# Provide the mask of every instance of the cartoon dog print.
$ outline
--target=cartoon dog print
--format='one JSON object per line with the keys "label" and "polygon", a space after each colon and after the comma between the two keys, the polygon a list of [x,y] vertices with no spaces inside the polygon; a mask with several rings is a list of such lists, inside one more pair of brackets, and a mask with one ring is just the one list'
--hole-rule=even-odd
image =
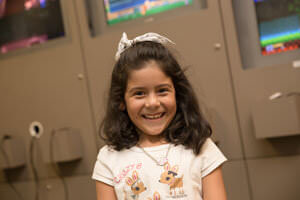
{"label": "cartoon dog print", "polygon": [[176,188],[178,188],[179,192],[179,194],[183,195],[184,194],[183,185],[183,175],[179,178],[175,177],[177,176],[178,169],[178,165],[176,165],[171,168],[170,164],[168,162],[164,165],[164,169],[165,171],[161,174],[159,182],[166,184],[168,184],[170,187],[170,193],[171,197],[173,192],[173,196],[176,196]]}
{"label": "cartoon dog print", "polygon": [[149,197],[148,196],[147,200],[160,200],[160,194],[157,192],[156,191],[153,195],[153,198]]}
{"label": "cartoon dog print", "polygon": [[139,194],[143,192],[147,189],[144,185],[144,183],[139,179],[138,174],[135,170],[134,172],[133,170],[132,177],[127,177],[126,179],[126,183],[129,187],[130,185],[131,190],[133,193],[132,197],[134,200],[138,200]]}

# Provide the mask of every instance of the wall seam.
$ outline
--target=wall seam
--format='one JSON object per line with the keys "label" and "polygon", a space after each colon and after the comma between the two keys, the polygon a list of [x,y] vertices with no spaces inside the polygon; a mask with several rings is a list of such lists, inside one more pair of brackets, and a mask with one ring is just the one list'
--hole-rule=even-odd
{"label": "wall seam", "polygon": [[[92,97],[90,84],[88,76],[87,63],[86,59],[84,46],[83,42],[81,29],[79,21],[78,10],[76,1],[73,1],[74,5],[74,11],[76,19],[77,27],[79,35],[79,44],[81,52],[83,63],[83,69],[85,76],[85,83],[87,90],[89,107],[90,109],[91,116],[93,127],[93,128],[95,135],[95,141],[96,147],[98,146],[97,141],[97,129],[94,106],[92,101]],[[97,150],[98,152],[98,149]]]}
{"label": "wall seam", "polygon": [[[245,145],[243,141],[242,128],[241,130],[239,111],[237,104],[237,96],[235,90],[233,79],[233,75],[231,67],[230,57],[228,53],[229,51],[227,43],[227,38],[225,28],[224,16],[221,4],[221,1],[224,1],[222,0],[218,0],[218,5],[220,14],[220,18],[223,36],[224,42],[225,54],[227,58],[228,71],[229,71],[230,84],[232,89],[233,100],[235,111],[238,129],[239,134],[240,138],[241,149],[243,157],[241,160],[244,161],[248,186],[249,191],[250,199],[253,200],[253,191],[251,186],[250,179],[249,169],[246,157],[245,150]],[[231,6],[232,4],[232,0],[231,1]]]}

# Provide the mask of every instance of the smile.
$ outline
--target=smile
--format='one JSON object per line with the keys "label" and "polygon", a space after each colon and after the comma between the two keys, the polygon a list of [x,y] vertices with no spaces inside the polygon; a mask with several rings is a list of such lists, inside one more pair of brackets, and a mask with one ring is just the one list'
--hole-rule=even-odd
{"label": "smile", "polygon": [[163,113],[165,112],[153,115],[142,115],[143,118],[152,120],[155,119],[159,119],[163,117],[165,113]]}

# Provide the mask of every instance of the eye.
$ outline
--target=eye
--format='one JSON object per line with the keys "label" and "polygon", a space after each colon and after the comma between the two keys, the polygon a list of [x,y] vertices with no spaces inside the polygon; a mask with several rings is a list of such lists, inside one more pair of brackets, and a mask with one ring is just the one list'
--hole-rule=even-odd
{"label": "eye", "polygon": [[137,187],[135,189],[136,191],[140,191],[138,190],[141,188]]}
{"label": "eye", "polygon": [[169,179],[170,181],[170,177],[166,177],[167,182]]}
{"label": "eye", "polygon": [[163,94],[164,95],[165,93],[166,95],[169,90],[168,88],[160,88],[158,91],[159,94]]}
{"label": "eye", "polygon": [[138,97],[143,97],[145,94],[145,92],[141,91],[135,91],[133,94],[133,96]]}

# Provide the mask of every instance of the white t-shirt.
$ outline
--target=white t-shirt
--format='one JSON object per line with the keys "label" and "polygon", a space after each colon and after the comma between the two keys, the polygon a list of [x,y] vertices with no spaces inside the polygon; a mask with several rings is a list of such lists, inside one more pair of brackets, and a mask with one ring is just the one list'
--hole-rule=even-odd
{"label": "white t-shirt", "polygon": [[105,183],[114,187],[118,199],[125,200],[146,200],[150,199],[161,200],[173,199],[180,200],[186,199],[193,200],[202,200],[202,178],[207,175],[227,160],[211,139],[207,139],[203,146],[199,155],[195,156],[192,150],[188,149],[181,145],[166,144],[158,146],[144,148],[150,155],[158,161],[164,159],[170,145],[167,162],[164,166],[160,166],[147,155],[138,147],[134,147],[120,151],[116,151],[106,146],[101,148],[97,157],[92,178]]}

